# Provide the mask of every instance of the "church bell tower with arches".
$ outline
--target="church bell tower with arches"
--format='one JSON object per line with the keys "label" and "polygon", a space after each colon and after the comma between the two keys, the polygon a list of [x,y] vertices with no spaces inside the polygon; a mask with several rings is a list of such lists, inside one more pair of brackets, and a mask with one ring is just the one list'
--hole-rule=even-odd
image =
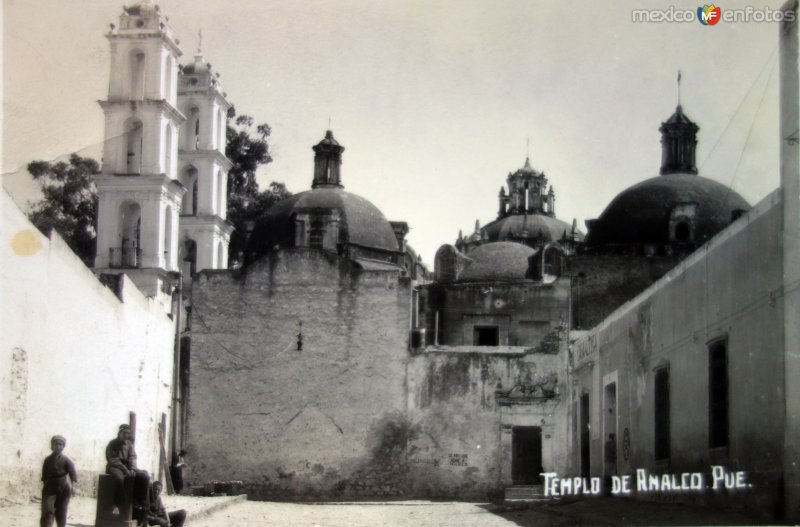
{"label": "church bell tower with arches", "polygon": [[227,113],[231,105],[227,100],[218,80],[219,75],[213,72],[209,63],[205,61],[199,45],[194,61],[181,69],[178,86],[178,107],[187,118],[181,129],[179,145],[179,180],[187,190],[181,211],[180,265],[186,277],[204,269],[226,269],[228,261],[228,247],[233,227],[225,220],[227,213],[227,181],[231,162],[225,155],[227,120]]}
{"label": "church bell tower with arches", "polygon": [[180,68],[181,51],[166,18],[152,1],[144,0],[123,8],[118,27],[114,25],[106,36],[110,42],[111,59],[108,98],[100,103],[106,117],[102,172],[96,179],[98,191],[98,228],[95,270],[101,273],[126,272],[146,296],[159,298],[166,304],[182,270],[186,278],[203,269],[223,269],[227,267],[227,249],[232,228],[225,220],[227,205],[227,174],[231,164],[225,156],[227,110],[231,106],[199,49],[193,63]]}

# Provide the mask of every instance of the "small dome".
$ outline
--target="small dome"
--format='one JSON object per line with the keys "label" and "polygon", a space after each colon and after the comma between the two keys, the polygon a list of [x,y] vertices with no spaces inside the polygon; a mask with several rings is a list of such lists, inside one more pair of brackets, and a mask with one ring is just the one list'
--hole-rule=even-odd
{"label": "small dome", "polygon": [[314,189],[296,194],[274,205],[256,225],[248,245],[248,259],[252,261],[276,247],[286,248],[295,247],[295,214],[299,212],[320,212],[336,210],[340,212],[339,229],[339,242],[352,244],[384,251],[398,252],[398,242],[391,225],[378,208],[364,198],[338,188],[324,187]]}
{"label": "small dome", "polygon": [[750,206],[738,193],[715,181],[689,173],[671,173],[651,178],[627,189],[614,198],[597,220],[592,223],[587,241],[590,245],[623,244],[670,244],[669,221],[670,215],[677,205],[691,204],[695,205],[694,230],[694,243],[701,244],[708,240],[730,224],[736,211],[748,210]]}
{"label": "small dome", "polygon": [[[535,239],[540,243],[546,243],[563,239],[565,232],[568,237],[572,229],[571,225],[554,217],[537,214],[516,214],[504,217],[489,224],[484,227],[490,241],[520,240],[525,238],[530,239]],[[583,238],[580,232],[578,240]]]}
{"label": "small dome", "polygon": [[459,282],[515,281],[526,279],[529,274],[529,260],[537,251],[525,245],[511,242],[496,242],[482,245],[472,250],[466,255],[471,261],[458,278]]}

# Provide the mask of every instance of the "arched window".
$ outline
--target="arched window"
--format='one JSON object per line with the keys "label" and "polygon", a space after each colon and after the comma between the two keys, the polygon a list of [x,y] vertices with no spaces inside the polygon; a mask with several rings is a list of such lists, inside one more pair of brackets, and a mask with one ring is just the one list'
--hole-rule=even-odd
{"label": "arched window", "polygon": [[184,195],[181,211],[181,215],[197,215],[198,211],[198,170],[193,166],[189,165],[183,169],[179,179],[181,183],[187,190],[187,194]]}
{"label": "arched window", "polygon": [[681,242],[690,241],[691,233],[690,226],[685,222],[679,222],[675,227],[675,240]]}
{"label": "arched window", "polygon": [[146,58],[145,53],[139,50],[132,50],[130,54],[129,64],[130,66],[130,94],[132,100],[142,100],[144,97],[144,92],[146,72]]}
{"label": "arched window", "polygon": [[184,126],[184,150],[197,150],[200,146],[200,131],[201,127],[200,120],[200,114],[199,110],[195,105],[186,111],[187,120]]}
{"label": "arched window", "polygon": [[120,207],[119,215],[120,239],[120,247],[111,249],[112,253],[110,258],[112,267],[139,267],[141,260],[141,208],[138,202],[130,201],[126,201]]}
{"label": "arched window", "polygon": [[143,131],[142,128],[142,122],[138,119],[132,118],[126,121],[125,130],[125,136],[126,140],[125,145],[125,172],[131,174],[141,174],[142,170]]}

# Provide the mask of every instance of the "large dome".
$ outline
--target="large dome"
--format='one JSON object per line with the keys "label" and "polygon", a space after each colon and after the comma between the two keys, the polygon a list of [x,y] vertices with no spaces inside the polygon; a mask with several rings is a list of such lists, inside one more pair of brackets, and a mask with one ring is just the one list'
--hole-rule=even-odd
{"label": "large dome", "polygon": [[295,219],[298,213],[323,213],[331,211],[338,211],[340,215],[339,224],[339,242],[353,244],[367,248],[394,252],[398,252],[398,242],[391,225],[378,208],[367,200],[357,195],[347,192],[340,188],[321,187],[296,194],[274,205],[256,225],[249,242],[247,253],[250,261],[275,248],[289,248],[295,246]]}
{"label": "large dome", "polygon": [[498,241],[535,238],[541,243],[545,243],[559,240],[565,237],[569,237],[572,229],[571,225],[554,217],[538,214],[517,214],[507,216],[488,224],[483,228],[490,241]]}
{"label": "large dome", "polygon": [[496,242],[479,246],[473,249],[466,255],[471,261],[460,275],[457,281],[465,282],[518,281],[529,277],[529,260],[537,251],[523,244],[511,242]]}
{"label": "large dome", "polygon": [[587,240],[590,245],[629,244],[666,244],[673,241],[670,235],[670,217],[676,207],[687,206],[693,210],[693,243],[703,243],[728,226],[738,212],[747,210],[751,207],[738,193],[715,181],[690,173],[670,173],[648,179],[625,190],[612,201],[598,219],[591,223]]}

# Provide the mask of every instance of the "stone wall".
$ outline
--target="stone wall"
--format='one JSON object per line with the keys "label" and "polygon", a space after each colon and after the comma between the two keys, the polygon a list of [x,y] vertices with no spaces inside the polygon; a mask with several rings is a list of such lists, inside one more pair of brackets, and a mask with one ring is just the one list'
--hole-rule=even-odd
{"label": "stone wall", "polygon": [[395,271],[367,271],[335,255],[313,249],[293,249],[270,254],[236,275],[226,271],[200,273],[193,285],[191,329],[191,368],[189,392],[188,481],[193,484],[222,480],[242,480],[251,496],[263,498],[305,499],[396,496],[404,494],[405,450],[408,423],[405,413],[406,374],[411,298],[410,283]]}
{"label": "stone wall", "polygon": [[116,435],[118,425],[129,420],[129,411],[137,414],[136,442],[140,466],[154,474],[159,468],[158,426],[163,415],[170,411],[174,341],[174,327],[161,305],[143,297],[127,277],[113,279],[120,295],[105,287],[55,233],[50,240],[33,227],[5,192],[1,192],[0,267],[2,314],[0,318],[0,378],[2,409],[0,436],[5,452],[0,463],[4,476],[0,489],[0,502],[25,501],[40,492],[41,462],[50,452],[49,437],[58,433],[67,437],[66,454],[77,464],[81,494],[91,494],[97,474],[105,469],[105,444]]}

